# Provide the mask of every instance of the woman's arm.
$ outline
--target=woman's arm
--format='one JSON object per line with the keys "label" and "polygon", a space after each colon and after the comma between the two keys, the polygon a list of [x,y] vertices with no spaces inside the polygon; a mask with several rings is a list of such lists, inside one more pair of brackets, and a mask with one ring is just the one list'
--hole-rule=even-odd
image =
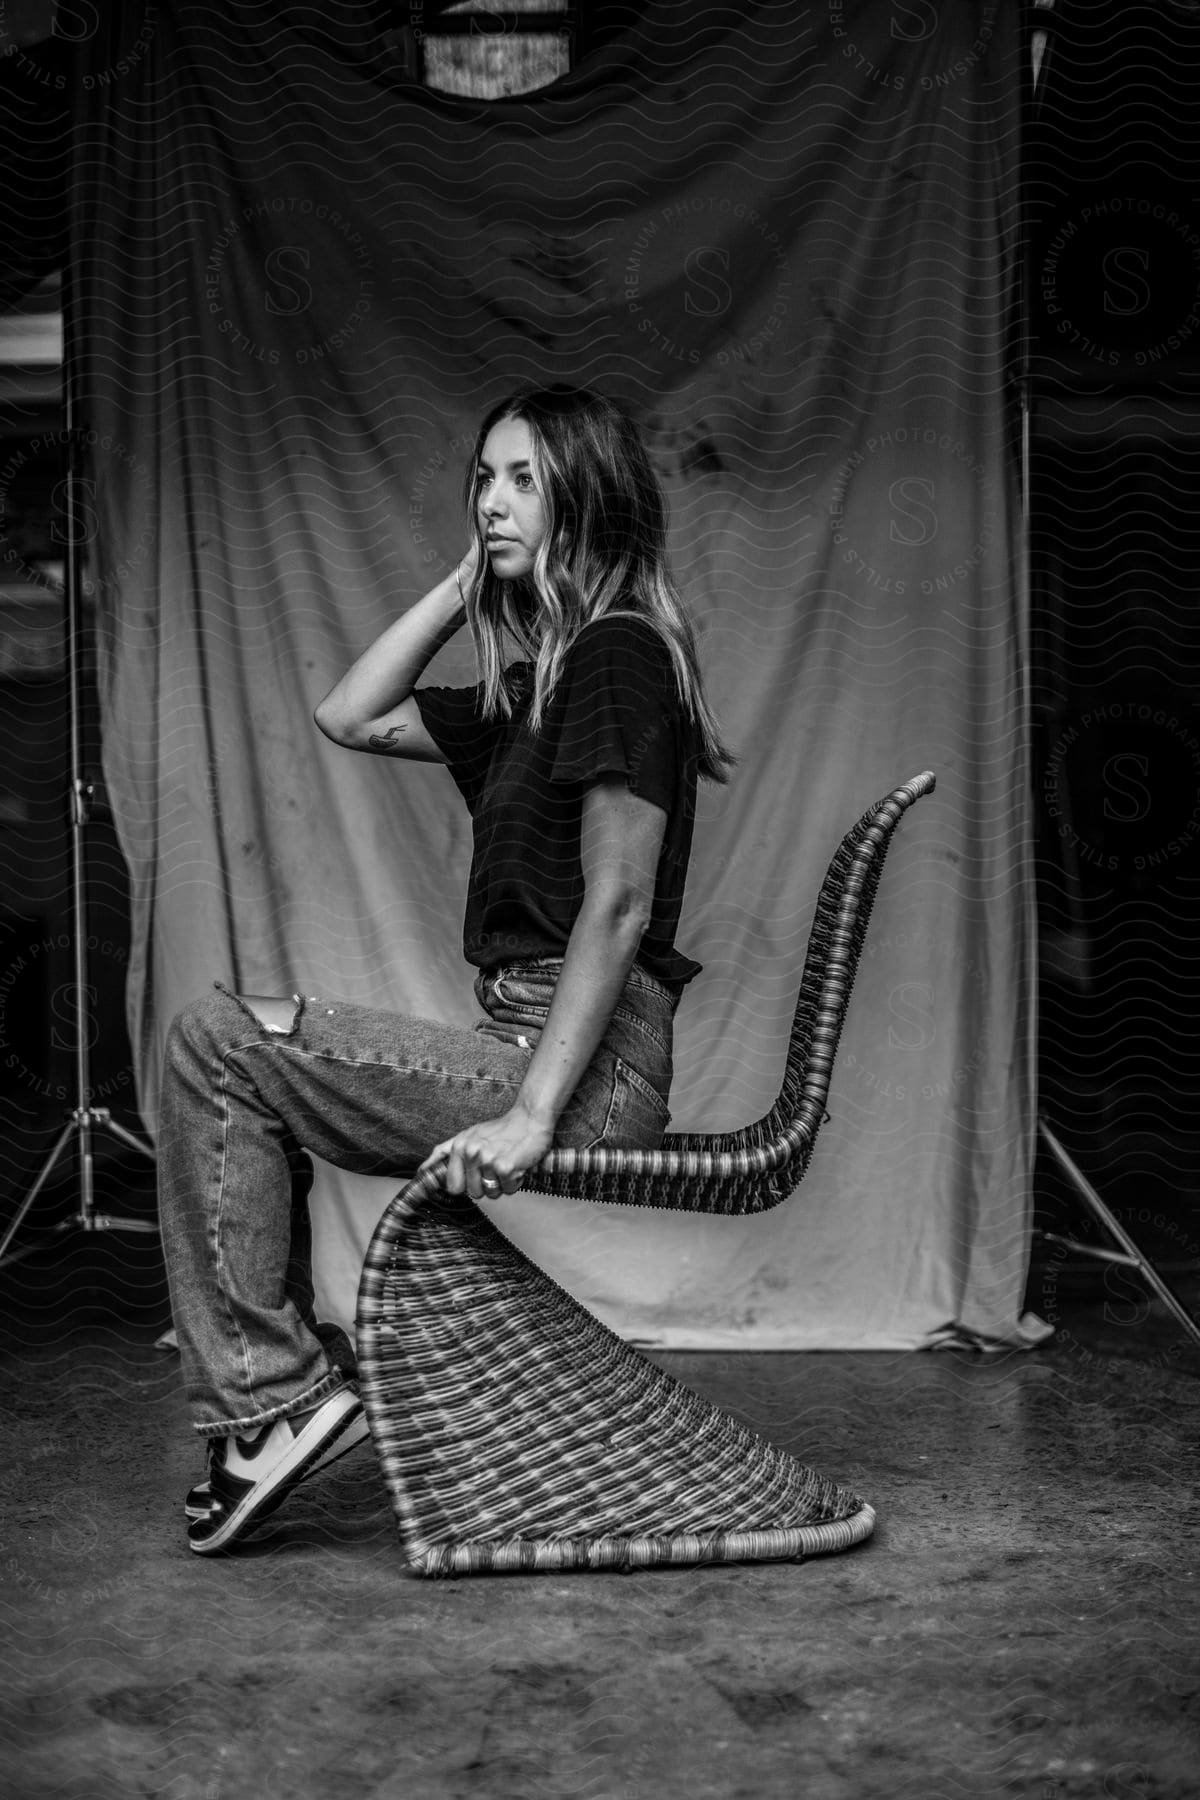
{"label": "woman's arm", "polygon": [[661,808],[632,794],[620,776],[601,781],[584,794],[580,851],[586,895],[572,929],[547,1019],[514,1105],[506,1114],[462,1131],[433,1150],[420,1167],[446,1162],[445,1184],[449,1191],[482,1198],[482,1179],[494,1177],[507,1194],[519,1189],[524,1174],[550,1149],[556,1125],[606,1031],[651,914],[659,858],[667,816]]}
{"label": "woman's arm", "polygon": [[386,629],[330,690],[313,712],[318,729],[335,742],[348,748],[418,760],[442,763],[446,760],[424,727],[416,700],[411,698],[413,688],[433,655],[462,625],[466,616],[459,583],[468,579],[474,564],[473,551],[460,566]]}

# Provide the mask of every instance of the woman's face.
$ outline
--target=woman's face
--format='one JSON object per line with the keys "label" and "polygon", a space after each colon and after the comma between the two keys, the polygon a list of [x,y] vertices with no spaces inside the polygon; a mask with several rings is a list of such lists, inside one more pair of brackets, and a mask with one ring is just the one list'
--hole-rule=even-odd
{"label": "woman's face", "polygon": [[530,574],[547,528],[545,508],[533,480],[531,432],[526,420],[509,418],[494,426],[484,442],[477,474],[477,511],[492,571],[500,579],[514,580]]}

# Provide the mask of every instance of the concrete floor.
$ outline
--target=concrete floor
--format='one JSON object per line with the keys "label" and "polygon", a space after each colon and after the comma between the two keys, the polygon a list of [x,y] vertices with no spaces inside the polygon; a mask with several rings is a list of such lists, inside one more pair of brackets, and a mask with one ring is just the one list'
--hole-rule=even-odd
{"label": "concrete floor", "polygon": [[973,1796],[1192,1800],[1200,1791],[1195,1489],[1200,1360],[1157,1307],[1134,1317],[1086,1293],[1029,1295],[1060,1327],[1055,1341],[1033,1354],[663,1356],[674,1373],[874,1501],[881,1523],[860,1550],[807,1563],[633,1574],[421,1582],[403,1573],[383,1485],[367,1445],[306,1486],[237,1555],[205,1563],[186,1550],[179,1507],[202,1462],[177,1389],[176,1359],[153,1349],[149,1320],[113,1320],[126,1250],[88,1291],[108,1290],[108,1307],[68,1305],[70,1253],[32,1312],[4,1314],[1,1604],[0,1791],[16,1800],[158,1796],[179,1800],[433,1800],[710,1800],[934,1800]]}

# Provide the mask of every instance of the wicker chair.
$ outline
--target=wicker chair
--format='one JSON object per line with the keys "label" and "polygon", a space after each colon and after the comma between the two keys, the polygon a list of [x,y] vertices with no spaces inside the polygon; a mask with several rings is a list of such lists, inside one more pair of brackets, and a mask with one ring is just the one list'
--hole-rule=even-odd
{"label": "wicker chair", "polygon": [[[451,1196],[429,1174],[409,1182],[390,1204],[372,1235],[359,1290],[357,1324],[360,1381],[370,1432],[390,1490],[408,1568],[427,1576],[514,1570],[604,1569],[805,1556],[845,1548],[871,1535],[873,1508],[768,1443],[650,1363],[529,1262],[469,1199]],[[837,849],[817,899],[780,1095],[768,1113],[742,1130],[712,1135],[669,1134],[660,1150],[552,1150],[527,1183],[536,1192],[606,1202],[739,1216],[761,1213],[789,1196],[807,1169],[825,1107],[834,1057],[886,850],[904,810],[936,785],[928,771],[899,787],[864,814]]]}

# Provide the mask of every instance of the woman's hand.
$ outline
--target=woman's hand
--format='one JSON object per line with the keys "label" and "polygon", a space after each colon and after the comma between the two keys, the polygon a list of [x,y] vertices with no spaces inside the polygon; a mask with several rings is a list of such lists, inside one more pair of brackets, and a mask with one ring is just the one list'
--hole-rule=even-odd
{"label": "woman's hand", "polygon": [[493,1199],[519,1191],[525,1174],[549,1151],[553,1138],[553,1125],[534,1118],[519,1101],[505,1115],[473,1125],[435,1147],[421,1164],[418,1174],[444,1163],[443,1183],[450,1193],[467,1193],[474,1200]]}

